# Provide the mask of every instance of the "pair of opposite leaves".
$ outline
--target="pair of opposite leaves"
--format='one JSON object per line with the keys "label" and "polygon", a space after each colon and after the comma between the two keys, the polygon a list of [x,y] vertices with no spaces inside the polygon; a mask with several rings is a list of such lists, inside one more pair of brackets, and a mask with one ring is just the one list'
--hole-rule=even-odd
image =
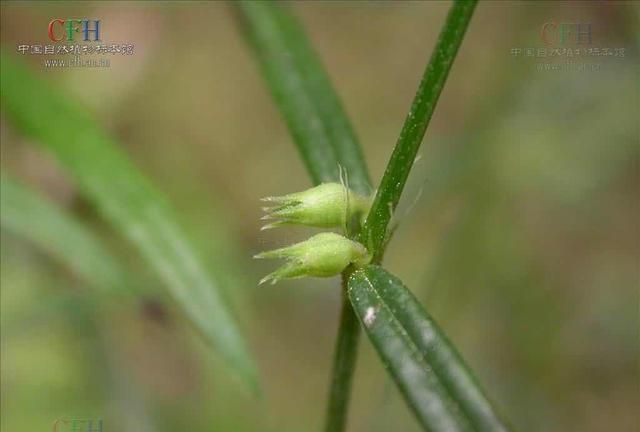
{"label": "pair of opposite leaves", "polygon": [[[355,217],[360,223],[366,215],[371,204],[371,199],[358,194],[339,183],[324,183],[307,190],[278,197],[267,197],[262,200],[274,205],[262,208],[267,214],[261,219],[269,221],[261,230],[287,225],[302,225],[325,228],[345,228]],[[348,265],[353,264],[359,267],[368,264],[371,260],[371,255],[363,245],[333,232],[325,232],[313,236],[307,240],[290,246],[257,254],[253,258],[280,258],[288,260],[284,265],[262,279],[259,284],[267,282],[275,283],[284,278],[298,278],[307,276],[328,277],[341,273]]]}

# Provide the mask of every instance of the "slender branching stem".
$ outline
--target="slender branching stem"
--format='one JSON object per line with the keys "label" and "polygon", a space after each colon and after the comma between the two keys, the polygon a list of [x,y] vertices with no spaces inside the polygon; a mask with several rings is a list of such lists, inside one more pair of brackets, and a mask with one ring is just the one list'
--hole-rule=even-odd
{"label": "slender branching stem", "polygon": [[347,293],[347,282],[350,272],[343,273],[342,286],[342,306],[338,332],[335,345],[333,368],[331,379],[331,385],[327,408],[325,432],[339,432],[345,429],[353,376],[355,370],[360,332],[360,324],[351,305]]}

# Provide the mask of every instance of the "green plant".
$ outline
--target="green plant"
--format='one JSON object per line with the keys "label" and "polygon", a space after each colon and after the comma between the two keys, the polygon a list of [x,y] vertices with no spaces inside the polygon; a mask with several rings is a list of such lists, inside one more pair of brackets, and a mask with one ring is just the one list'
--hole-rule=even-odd
{"label": "green plant", "polygon": [[262,200],[276,205],[272,207],[266,207],[262,209],[267,213],[262,219],[270,222],[261,229],[263,230],[285,225],[302,225],[327,228],[336,228],[341,227],[346,231],[353,222],[360,223],[363,219],[370,207],[371,203],[369,198],[353,192],[344,185],[336,183],[324,183],[308,190],[279,197],[267,197]]}
{"label": "green plant", "polygon": [[[507,429],[484,395],[459,356],[448,342],[442,332],[398,279],[376,265],[370,265],[359,269],[350,266],[343,273],[343,289],[344,297],[327,412],[326,431],[335,432],[344,430],[359,333],[359,322],[354,317],[354,310],[406,400],[425,429],[434,431],[465,430],[499,431]],[[325,72],[306,38],[302,28],[290,13],[273,3],[244,1],[239,4],[245,30],[257,56],[270,89],[288,125],[313,181],[317,183],[337,180],[338,167],[342,166],[356,191],[366,194],[372,189],[360,147]],[[381,262],[389,235],[388,225],[398,203],[421,142],[475,7],[475,1],[456,1],[452,7],[418,89],[415,98],[363,226],[350,235],[364,244],[373,257],[374,264]]]}
{"label": "green plant", "polygon": [[131,292],[125,271],[117,260],[104,248],[99,239],[94,236],[92,232],[68,214],[55,206],[37,193],[3,175],[0,178],[0,205],[2,209],[0,220],[3,228],[17,235],[25,237],[53,256],[57,257],[62,263],[72,269],[75,273],[103,291],[109,293],[124,293]]}
{"label": "green plant", "polygon": [[[291,224],[342,228],[347,237],[322,232],[303,243],[260,254],[260,258],[287,258],[286,265],[264,279],[274,281],[287,277],[342,275],[343,304],[336,344],[327,411],[326,431],[344,431],[361,326],[364,329],[421,425],[430,431],[499,431],[507,429],[450,342],[401,281],[380,266],[390,234],[388,227],[445,82],[472,15],[476,1],[454,2],[375,196],[361,148],[327,76],[298,22],[286,9],[274,3],[242,1],[236,7],[271,90],[316,187],[309,191],[266,199],[275,206],[267,208],[268,228]],[[220,276],[206,267],[171,206],[88,115],[28,71],[20,62],[2,54],[2,108],[18,128],[35,139],[54,156],[112,228],[132,246],[155,273],[191,322],[245,382],[257,389],[257,372],[219,288]],[[52,205],[32,190],[2,176],[2,225],[6,229],[31,240],[73,269],[80,276],[106,293],[130,288],[123,266],[113,257],[101,240],[70,214]],[[343,168],[349,189],[339,184]]]}
{"label": "green plant", "polygon": [[[102,131],[88,114],[42,80],[37,78],[22,64],[3,53],[1,73],[1,100],[4,111],[23,132],[33,138],[54,156],[76,183],[82,192],[99,210],[102,216],[138,251],[206,341],[216,349],[244,382],[255,391],[259,389],[256,369],[229,309],[221,294],[217,280],[222,278],[205,267],[199,254],[184,232],[184,228],[165,199],[130,161],[116,143]],[[59,235],[50,237],[50,249],[64,252],[66,239]],[[56,232],[54,225],[60,218],[43,218],[39,221],[45,225],[42,231]],[[101,261],[101,247],[93,247],[91,262]],[[75,226],[77,222],[71,217],[66,217],[66,227]],[[99,285],[112,284],[108,279]],[[14,196],[19,197],[21,193],[16,189]]]}
{"label": "green plant", "polygon": [[273,284],[282,279],[289,278],[298,278],[308,276],[328,277],[338,275],[342,272],[351,264],[361,267],[369,263],[371,257],[366,248],[359,243],[335,233],[329,232],[317,234],[303,242],[275,250],[260,253],[254,258],[283,258],[288,260],[287,264],[262,279],[259,284],[269,281]]}

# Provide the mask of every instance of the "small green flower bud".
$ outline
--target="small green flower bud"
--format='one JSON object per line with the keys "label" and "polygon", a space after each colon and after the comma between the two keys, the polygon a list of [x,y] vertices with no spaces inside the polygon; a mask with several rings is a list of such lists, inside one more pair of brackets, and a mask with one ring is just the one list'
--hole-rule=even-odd
{"label": "small green flower bud", "polygon": [[263,230],[285,225],[296,224],[326,228],[344,227],[351,222],[351,218],[355,216],[361,218],[366,215],[371,203],[369,198],[360,195],[350,190],[340,183],[325,183],[301,192],[289,194],[284,196],[263,198],[264,201],[276,204],[272,207],[266,207],[262,209],[267,213],[261,220],[274,220],[261,229]]}
{"label": "small green flower bud", "polygon": [[338,234],[329,232],[317,234],[305,241],[283,248],[257,254],[254,258],[283,258],[287,260],[286,264],[262,279],[260,284],[270,281],[274,284],[283,278],[298,278],[307,276],[322,277],[329,277],[341,273],[350,263],[359,267],[367,264],[371,261],[371,256],[365,247],[359,243],[351,240]]}

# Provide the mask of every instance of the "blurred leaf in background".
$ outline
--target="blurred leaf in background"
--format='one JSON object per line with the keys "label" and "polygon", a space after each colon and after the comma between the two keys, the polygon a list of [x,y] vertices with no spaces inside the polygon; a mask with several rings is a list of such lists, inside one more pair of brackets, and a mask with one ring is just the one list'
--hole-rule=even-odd
{"label": "blurred leaf in background", "polygon": [[35,77],[16,60],[2,55],[2,90],[1,101],[4,109],[24,132],[38,140],[56,155],[65,168],[74,176],[87,195],[115,226],[120,234],[128,238],[139,250],[167,286],[174,297],[197,328],[251,387],[257,391],[257,374],[241,337],[212,277],[205,269],[175,220],[172,212],[161,196],[92,121],[90,117],[63,96]]}
{"label": "blurred leaf in background", "polygon": [[87,228],[82,226],[80,222],[48,202],[34,191],[2,175],[0,179],[0,206],[2,210],[0,216],[1,228],[28,239],[60,260],[66,266],[108,294],[131,292],[131,287],[124,270],[120,265],[103,247]]}

